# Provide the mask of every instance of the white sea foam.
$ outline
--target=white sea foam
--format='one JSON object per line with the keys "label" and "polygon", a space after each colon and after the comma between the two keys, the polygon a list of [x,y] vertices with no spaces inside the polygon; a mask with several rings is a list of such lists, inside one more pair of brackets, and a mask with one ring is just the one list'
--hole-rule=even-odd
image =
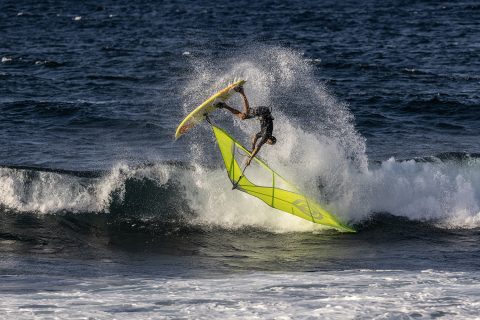
{"label": "white sea foam", "polygon": [[[77,279],[63,279],[58,276],[47,277],[27,282],[29,275],[16,275],[16,285],[2,295],[1,314],[8,318],[23,319],[57,318],[134,319],[165,319],[172,318],[199,319],[310,319],[314,318],[329,319],[406,319],[417,318],[428,319],[440,317],[459,319],[477,319],[480,305],[480,280],[475,273],[464,272],[372,270],[351,270],[347,271],[302,273],[257,273],[201,278],[181,278],[114,276]],[[26,283],[28,292],[35,292],[25,295],[21,283]],[[54,291],[44,289],[48,280],[48,288],[59,288]]]}

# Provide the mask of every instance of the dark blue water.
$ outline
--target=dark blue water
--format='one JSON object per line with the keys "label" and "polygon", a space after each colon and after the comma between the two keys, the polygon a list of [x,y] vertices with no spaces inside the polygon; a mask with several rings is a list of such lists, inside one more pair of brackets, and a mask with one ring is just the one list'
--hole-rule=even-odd
{"label": "dark blue water", "polygon": [[124,159],[147,160],[179,157],[178,146],[171,143],[171,133],[182,115],[180,94],[191,73],[192,57],[181,54],[187,52],[215,63],[215,59],[235,55],[235,51],[249,46],[252,42],[293,48],[312,61],[318,79],[324,80],[335,95],[350,106],[358,129],[368,140],[368,153],[373,158],[425,156],[445,152],[478,152],[479,83],[478,38],[480,11],[477,3],[383,2],[367,2],[360,7],[353,2],[337,5],[335,1],[249,4],[238,2],[218,7],[215,2],[198,4],[175,2],[170,3],[92,2],[36,3],[7,1],[2,3],[0,27],[3,33],[0,45],[3,61],[1,68],[2,145],[3,163],[90,169]]}
{"label": "dark blue water", "polygon": [[[325,276],[333,275],[355,285],[357,270],[395,270],[396,276],[411,279],[404,293],[419,291],[431,296],[431,310],[415,303],[415,298],[395,302],[390,317],[416,316],[401,312],[404,307],[419,311],[420,316],[473,316],[478,283],[480,207],[480,6],[477,2],[385,1],[273,1],[251,2],[113,1],[1,1],[0,6],[0,245],[0,274],[6,306],[0,312],[16,317],[89,315],[127,317],[126,311],[141,319],[169,310],[168,316],[193,317],[165,297],[181,292],[185,279],[219,297],[227,301],[231,291],[211,284],[207,279],[253,272],[253,283],[272,273],[287,277],[267,281],[266,287],[280,281],[310,281],[310,271],[340,290],[334,294],[343,297],[350,288]],[[273,212],[229,190],[214,141],[206,126],[200,126],[175,143],[174,131],[185,114],[234,78],[247,78],[246,92],[252,103],[273,105],[278,145],[262,149],[262,159],[326,202],[326,206],[358,229],[358,235],[344,235],[319,229]],[[70,300],[59,298],[43,309],[39,301],[19,307],[19,297],[29,291],[44,292],[44,283],[52,283],[64,297],[77,297],[69,292],[87,286],[87,295],[106,290],[104,310],[91,302],[84,310],[68,312]],[[115,299],[142,300],[121,290],[122,285],[135,287],[139,278],[146,277],[145,294],[153,294],[166,278],[176,284],[149,307],[115,306]],[[227,114],[217,113],[214,120],[245,143],[256,127],[233,121]],[[271,317],[290,314],[265,301],[267,313],[248,313],[234,300],[237,312],[211,313],[217,317]],[[208,317],[207,302],[193,299],[186,303],[197,315]],[[383,315],[385,309],[380,298],[373,309],[353,311],[360,317]],[[381,288],[388,288],[390,275],[374,275],[366,283],[377,282]],[[441,301],[452,294],[461,294],[464,287],[467,292],[463,303]],[[459,288],[454,292],[430,292],[435,277],[440,288]],[[286,303],[296,294],[284,289],[279,301]],[[361,298],[382,293],[352,290]],[[256,300],[238,288],[239,300]],[[315,303],[304,308],[294,304],[299,312],[318,308]],[[318,299],[316,289],[304,299]],[[346,313],[331,313],[332,318],[345,318]],[[106,279],[101,288],[94,285],[96,279]]]}

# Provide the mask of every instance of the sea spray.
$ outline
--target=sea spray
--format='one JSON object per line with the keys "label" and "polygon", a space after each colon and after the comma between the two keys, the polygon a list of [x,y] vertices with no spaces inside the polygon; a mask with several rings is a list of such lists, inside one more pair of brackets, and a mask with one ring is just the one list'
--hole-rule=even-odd
{"label": "sea spray", "polygon": [[[247,79],[245,90],[251,106],[266,105],[272,107],[274,118],[274,134],[279,142],[274,146],[263,146],[260,156],[273,168],[304,190],[308,190],[309,196],[323,201],[328,209],[334,207],[329,205],[352,191],[349,184],[351,172],[356,171],[365,172],[367,168],[367,158],[365,152],[365,141],[354,129],[353,118],[346,105],[340,102],[327,92],[323,84],[315,80],[312,66],[308,64],[300,53],[284,48],[258,45],[240,53],[236,52],[230,57],[213,62],[206,59],[191,61],[194,65],[193,72],[184,92],[185,114],[206,96],[205,87],[211,94],[235,79]],[[215,144],[207,125],[195,130],[190,137],[190,157],[195,168],[194,175],[198,174],[204,188],[204,196],[209,199],[217,197],[225,198],[226,206],[206,205],[198,213],[205,219],[220,224],[236,224],[232,220],[243,226],[243,221],[257,221],[272,220],[271,209],[265,206],[257,208],[239,205],[238,197],[244,197],[231,192],[227,180],[223,188],[215,187],[208,188],[210,184],[209,175],[199,169],[216,162],[218,170],[222,170]],[[212,119],[234,135],[246,146],[250,147],[251,136],[260,130],[258,121],[241,121],[224,111],[218,111],[211,115]],[[243,108],[241,98],[237,94],[228,102],[239,110]],[[356,218],[343,212],[334,212],[346,221]],[[267,227],[268,223],[261,222],[260,226]]]}
{"label": "sea spray", "polygon": [[[477,221],[479,213],[478,207],[480,196],[477,190],[480,185],[478,166],[474,164],[467,168],[455,162],[450,165],[434,163],[398,162],[392,159],[386,161],[378,168],[368,168],[365,139],[354,129],[354,119],[346,104],[335,98],[313,75],[313,66],[306,63],[300,53],[285,48],[258,46],[221,60],[193,60],[195,70],[184,92],[185,112],[198,102],[195,98],[205,95],[204,88],[215,88],[211,93],[227,84],[229,79],[240,78],[247,79],[245,90],[252,106],[265,105],[273,107],[274,133],[278,140],[275,146],[264,146],[259,155],[273,168],[325,205],[325,207],[346,221],[359,222],[376,212],[387,212],[412,219],[446,221],[451,225],[465,226],[464,221]],[[194,205],[201,221],[228,227],[250,225],[271,229],[286,229],[281,219],[285,214],[276,212],[254,199],[230,190],[228,178],[218,177],[222,162],[215,156],[216,146],[206,125],[193,132],[190,142],[191,159],[196,169],[192,173],[197,191]],[[211,116],[249,148],[250,137],[260,129],[257,121],[240,121],[227,112],[219,111]],[[241,110],[242,103],[238,96],[228,102],[233,106]],[[289,222],[290,231],[304,228],[302,222],[298,222],[301,227]],[[204,170],[205,166],[217,163],[216,169]],[[466,172],[457,172],[462,167]]]}

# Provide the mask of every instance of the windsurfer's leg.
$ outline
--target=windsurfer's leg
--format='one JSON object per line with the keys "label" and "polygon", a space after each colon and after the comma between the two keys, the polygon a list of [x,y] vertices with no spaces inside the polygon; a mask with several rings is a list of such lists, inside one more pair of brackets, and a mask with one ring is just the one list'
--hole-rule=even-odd
{"label": "windsurfer's leg", "polygon": [[252,160],[257,154],[260,150],[263,145],[266,141],[267,140],[266,137],[262,137],[258,144],[257,145],[253,150],[250,157],[247,161],[247,165],[251,165],[250,164]]}
{"label": "windsurfer's leg", "polygon": [[239,86],[234,89],[234,90],[239,93],[242,97],[243,103],[243,113],[245,116],[245,117],[250,113],[250,109],[248,100],[245,94],[243,86]]}
{"label": "windsurfer's leg", "polygon": [[215,107],[218,108],[225,109],[229,111],[234,115],[243,120],[245,117],[243,113],[227,105],[227,104],[223,102],[219,102],[215,104]]}

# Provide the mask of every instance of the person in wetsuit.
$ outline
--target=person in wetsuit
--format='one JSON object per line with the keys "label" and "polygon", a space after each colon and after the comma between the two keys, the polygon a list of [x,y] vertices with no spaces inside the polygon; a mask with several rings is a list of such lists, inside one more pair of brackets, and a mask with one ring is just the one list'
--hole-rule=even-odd
{"label": "person in wetsuit", "polygon": [[276,138],[272,135],[273,129],[273,122],[274,118],[272,117],[270,108],[264,106],[254,107],[250,107],[249,103],[242,86],[239,86],[234,89],[242,96],[244,106],[243,113],[229,106],[225,102],[220,102],[215,105],[218,108],[226,109],[242,120],[257,118],[260,120],[261,130],[252,138],[252,152],[250,157],[247,162],[247,166],[250,165],[251,160],[256,156],[265,143],[272,145],[276,144]]}

